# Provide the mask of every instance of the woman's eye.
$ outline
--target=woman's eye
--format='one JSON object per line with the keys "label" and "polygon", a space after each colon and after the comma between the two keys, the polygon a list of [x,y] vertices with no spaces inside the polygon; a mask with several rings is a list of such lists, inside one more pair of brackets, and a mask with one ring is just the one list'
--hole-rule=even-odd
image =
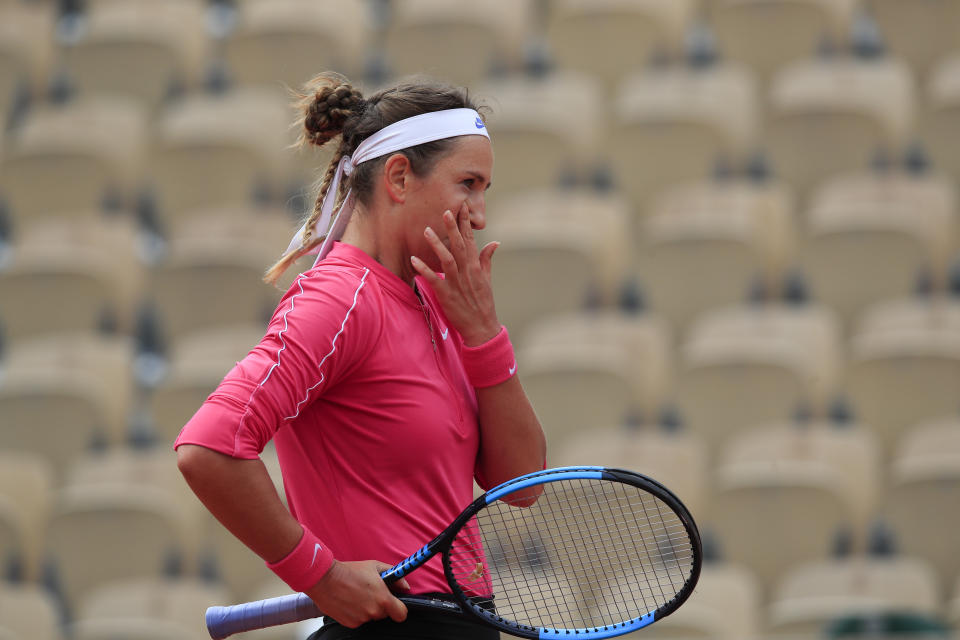
{"label": "woman's eye", "polygon": [[463,180],[463,184],[469,188],[473,188],[472,187],[474,183],[474,179],[470,178]]}

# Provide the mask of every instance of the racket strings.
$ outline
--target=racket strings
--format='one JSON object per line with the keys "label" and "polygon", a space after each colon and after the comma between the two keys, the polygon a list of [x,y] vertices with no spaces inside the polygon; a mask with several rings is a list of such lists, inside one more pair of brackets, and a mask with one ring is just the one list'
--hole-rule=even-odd
{"label": "racket strings", "polygon": [[617,624],[653,611],[675,597],[692,573],[695,552],[681,519],[656,497],[628,484],[589,480],[570,480],[543,485],[543,493],[534,505],[527,507],[510,506],[511,495],[486,507],[459,534],[446,558],[460,588],[468,595],[492,598],[499,616],[524,626],[554,628],[589,628]]}

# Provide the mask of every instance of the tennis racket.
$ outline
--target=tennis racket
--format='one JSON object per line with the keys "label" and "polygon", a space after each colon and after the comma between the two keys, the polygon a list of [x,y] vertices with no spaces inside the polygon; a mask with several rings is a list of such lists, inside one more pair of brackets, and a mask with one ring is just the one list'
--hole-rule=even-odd
{"label": "tennis racket", "polygon": [[[438,553],[455,602],[407,595],[399,597],[409,608],[441,610],[483,622],[509,634],[525,638],[608,638],[638,630],[674,612],[689,596],[697,583],[701,566],[701,543],[695,522],[681,501],[661,484],[636,472],[598,467],[565,467],[527,474],[500,485],[475,499],[445,530],[419,550],[380,575],[388,584],[406,575]],[[293,595],[207,610],[206,621],[211,637],[218,640],[239,632],[323,616],[308,595]]]}

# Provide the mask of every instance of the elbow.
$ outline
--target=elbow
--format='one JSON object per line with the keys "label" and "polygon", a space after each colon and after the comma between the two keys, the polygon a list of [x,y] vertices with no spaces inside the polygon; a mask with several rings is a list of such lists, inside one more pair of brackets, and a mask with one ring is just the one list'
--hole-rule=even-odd
{"label": "elbow", "polygon": [[188,484],[192,486],[194,482],[200,477],[204,470],[211,468],[209,456],[213,452],[197,445],[181,445],[177,450],[177,468]]}
{"label": "elbow", "polygon": [[510,495],[509,501],[509,505],[521,508],[527,508],[534,505],[542,494],[544,489],[544,485],[535,485],[516,492]]}

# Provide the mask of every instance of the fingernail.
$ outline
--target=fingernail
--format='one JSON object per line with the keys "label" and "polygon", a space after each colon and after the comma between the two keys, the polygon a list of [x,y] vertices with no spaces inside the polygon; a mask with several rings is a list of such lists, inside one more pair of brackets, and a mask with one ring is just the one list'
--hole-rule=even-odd
{"label": "fingernail", "polygon": [[425,229],[425,233],[428,234],[435,235],[435,233],[430,226],[427,226]]}

